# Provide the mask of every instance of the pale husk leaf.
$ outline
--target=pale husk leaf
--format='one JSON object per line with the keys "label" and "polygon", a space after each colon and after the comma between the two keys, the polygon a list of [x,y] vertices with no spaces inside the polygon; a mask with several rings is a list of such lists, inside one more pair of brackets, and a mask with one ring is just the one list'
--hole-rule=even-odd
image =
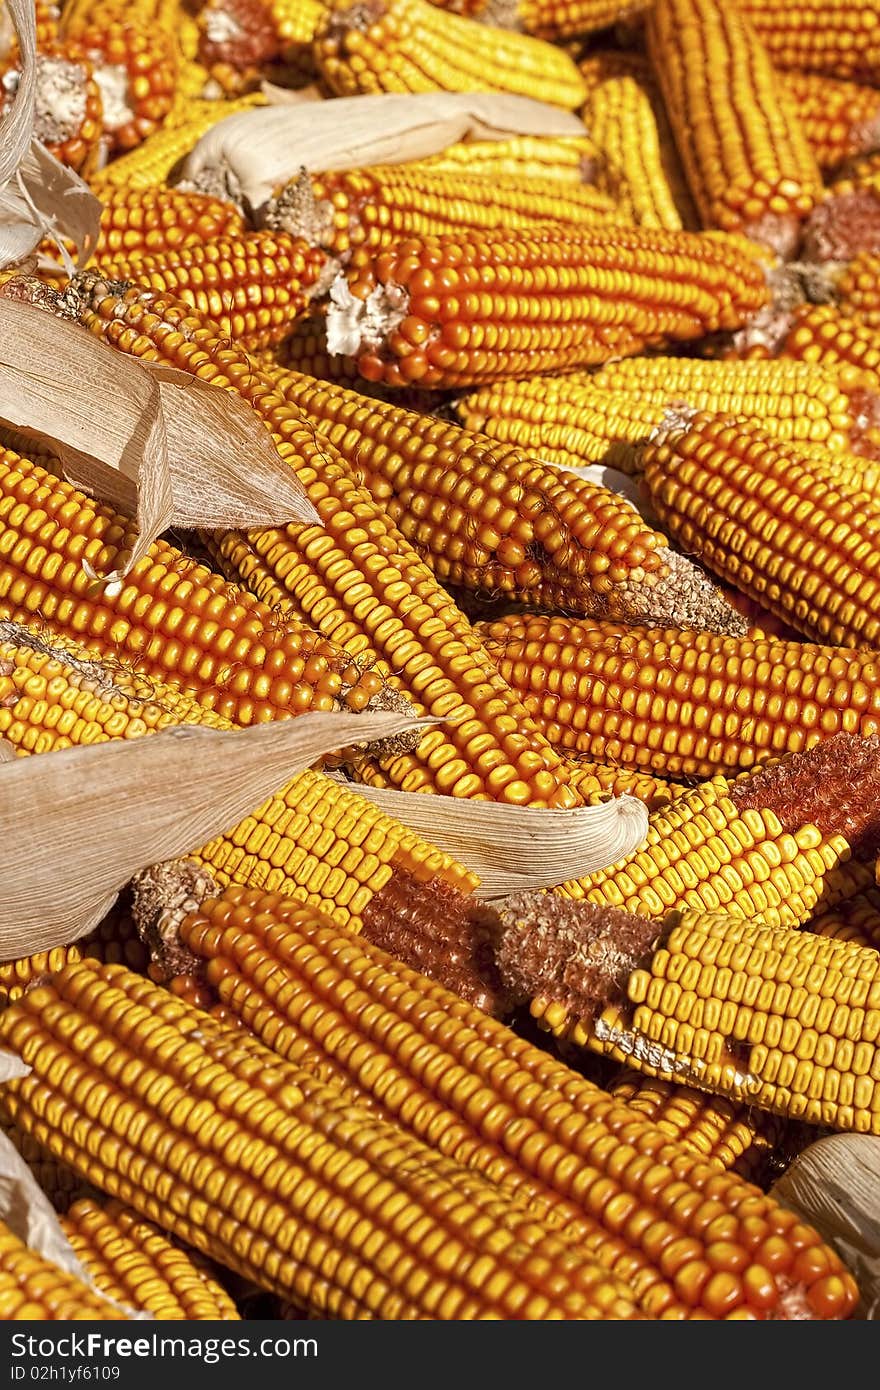
{"label": "pale husk leaf", "polygon": [[445,797],[435,797],[347,783],[347,790],[357,793],[462,862],[480,876],[479,896],[491,899],[522,890],[551,887],[610,866],[638,847],[648,833],[648,812],[643,802],[626,794],[599,805],[568,810],[521,807]]}
{"label": "pale husk leaf", "polygon": [[0,763],[12,761],[16,756],[15,747],[6,739],[0,736]]}
{"label": "pale husk leaf", "polygon": [[311,172],[405,162],[429,156],[465,139],[504,139],[514,135],[577,136],[587,133],[582,121],[571,113],[525,97],[490,93],[369,94],[326,101],[272,105],[238,113],[218,123],[199,140],[182,165],[180,181],[197,186],[216,186],[217,175],[241,190],[244,199],[255,211],[304,168]]}
{"label": "pale husk leaf", "polygon": [[[0,865],[0,960],[12,959],[74,941],[98,924],[121,888],[136,873],[152,864],[185,856],[214,837],[230,830],[288,780],[334,749],[388,738],[437,721],[388,712],[361,714],[315,712],[246,729],[222,731],[199,726],[175,726],[143,739],[70,748],[0,764],[0,840],[5,848]],[[35,853],[36,838],[46,852]]]}
{"label": "pale husk leaf", "polygon": [[860,1311],[864,1317],[875,1321],[880,1315],[880,1138],[866,1135],[836,1134],[817,1140],[798,1155],[784,1174],[771,1188],[771,1195],[783,1205],[797,1212],[834,1247],[855,1278],[861,1294]]}

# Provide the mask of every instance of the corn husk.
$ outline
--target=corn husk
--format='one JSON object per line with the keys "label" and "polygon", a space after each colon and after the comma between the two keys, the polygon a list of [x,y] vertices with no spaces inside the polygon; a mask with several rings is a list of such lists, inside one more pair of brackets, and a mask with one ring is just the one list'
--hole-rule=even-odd
{"label": "corn husk", "polygon": [[83,265],[97,243],[102,205],[81,178],[53,157],[33,135],[36,87],[36,46],[35,13],[32,0],[6,0],[7,9],[18,40],[21,58],[19,84],[8,113],[0,119],[0,268],[21,263],[47,235],[57,241],[63,264],[73,266],[63,242],[66,237],[77,248],[77,264]]}
{"label": "corn husk", "polygon": [[0,736],[0,763],[12,761],[16,756],[15,747],[6,739]]}
{"label": "corn husk", "polygon": [[141,739],[69,748],[0,764],[0,840],[5,848],[0,863],[0,959],[8,960],[72,942],[96,926],[132,875],[151,865],[187,855],[215,836],[228,832],[291,778],[334,749],[388,738],[437,721],[388,712],[361,714],[313,712],[290,719],[225,732],[201,726],[175,726]]}
{"label": "corn husk", "polygon": [[223,120],[202,136],[181,166],[181,182],[208,189],[222,184],[240,191],[243,201],[255,211],[303,169],[311,172],[404,162],[425,158],[463,140],[505,139],[515,135],[584,136],[587,130],[579,118],[558,108],[523,97],[488,93],[369,94],[316,102],[281,103],[238,113]]}
{"label": "corn husk", "polygon": [[418,795],[406,792],[349,784],[346,789],[360,795],[466,865],[481,877],[478,895],[489,900],[522,890],[547,888],[610,866],[638,847],[648,832],[648,810],[636,797],[624,795],[599,805],[565,810],[508,806],[503,804]]}
{"label": "corn husk", "polygon": [[799,1154],[784,1174],[772,1187],[770,1195],[783,1205],[797,1212],[834,1247],[855,1278],[861,1293],[860,1314],[873,1321],[880,1317],[880,1138],[862,1135],[836,1134],[817,1140]]}

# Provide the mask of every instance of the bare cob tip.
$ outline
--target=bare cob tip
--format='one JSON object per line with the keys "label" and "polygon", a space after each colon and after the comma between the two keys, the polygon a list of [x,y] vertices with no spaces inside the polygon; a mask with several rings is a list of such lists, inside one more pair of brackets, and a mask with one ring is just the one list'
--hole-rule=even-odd
{"label": "bare cob tip", "polygon": [[791,754],[773,766],[759,769],[730,790],[731,799],[740,811],[751,808],[771,810],[786,830],[793,831],[807,824],[815,825],[826,837],[841,835],[850,845],[854,856],[863,859],[873,858],[880,849],[880,735],[863,736],[840,732],[804,752]]}
{"label": "bare cob tip", "polygon": [[713,582],[692,562],[677,552],[670,549],[661,552],[667,571],[663,577],[652,583],[627,581],[615,586],[609,598],[609,615],[613,620],[663,627],[676,627],[708,631],[728,636],[744,636],[748,627],[746,619],[734,609]]}
{"label": "bare cob tip", "polygon": [[221,890],[207,869],[191,860],[181,859],[163,862],[141,871],[131,880],[131,902],[132,918],[139,935],[150,953],[151,962],[165,982],[183,974],[201,980],[204,972],[204,963],[184,945],[180,936],[180,926],[187,915],[198,910],[205,899],[219,894]]}
{"label": "bare cob tip", "polygon": [[[303,166],[297,176],[286,183],[275,196],[269,199],[256,214],[257,225],[273,231],[281,231],[304,240],[313,245],[328,247],[332,242],[334,227],[334,208],[328,200],[317,200],[308,170]],[[334,262],[334,268],[338,273],[338,264]]]}
{"label": "bare cob tip", "polygon": [[766,271],[769,294],[769,301],[756,312],[744,327],[734,332],[730,340],[735,351],[742,354],[755,347],[765,348],[773,356],[780,350],[791,327],[793,314],[797,307],[805,302],[806,296],[799,263],[776,263]]}

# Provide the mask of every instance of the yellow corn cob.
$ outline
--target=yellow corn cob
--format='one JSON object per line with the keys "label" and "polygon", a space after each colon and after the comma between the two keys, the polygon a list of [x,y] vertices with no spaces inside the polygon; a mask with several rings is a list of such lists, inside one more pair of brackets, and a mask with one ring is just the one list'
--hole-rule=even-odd
{"label": "yellow corn cob", "polygon": [[692,193],[705,226],[744,231],[787,255],[796,249],[800,223],[823,195],[821,174],[789,97],[777,80],[770,59],[744,11],[721,0],[656,0],[647,19],[648,48]]}
{"label": "yellow corn cob", "polygon": [[133,523],[7,449],[0,452],[0,620],[27,623],[39,616],[45,635],[69,637],[97,655],[128,665],[131,670],[187,690],[198,704],[241,725],[316,709],[364,709],[383,686],[376,672],[362,670],[345,651],[301,625],[293,623],[164,542],[158,540],[125,577],[118,592],[90,579],[81,562],[88,561],[98,575],[107,573],[134,541]]}
{"label": "yellow corn cob", "polygon": [[176,110],[173,106],[159,131],[148,137],[139,147],[112,161],[90,179],[90,187],[103,198],[116,189],[143,189],[163,186],[174,169],[193,148],[202,135],[227,116],[265,104],[266,98],[260,93],[252,93],[230,101],[184,98]]}
{"label": "yellow corn cob", "polygon": [[[102,95],[92,63],[74,46],[56,43],[40,53],[36,62],[35,87],[34,133],[46,146],[54,157],[87,179],[94,172],[102,158],[103,110]],[[7,88],[17,89],[20,71],[10,66],[4,79]],[[0,102],[0,114],[8,114],[13,96],[4,92]]]}
{"label": "yellow corn cob", "polygon": [[834,371],[841,383],[852,389],[863,387],[872,391],[880,389],[880,333],[859,318],[831,305],[813,305],[805,304],[794,311],[791,327],[782,347],[782,356],[805,362],[820,364]]}
{"label": "yellow corn cob", "polygon": [[[85,962],[67,968],[3,1012],[0,1036],[34,1068],[30,1076],[3,1088],[2,1105],[17,1124],[99,1186],[166,1230],[268,1290],[331,1317],[384,1319],[618,1318],[639,1316],[627,1285],[480,1174],[446,1158],[367,1106],[353,1104],[346,1090],[323,1083],[311,1074],[120,967],[91,967]],[[833,1263],[805,1294],[822,1306],[829,1276],[836,1281],[834,1315],[847,1314],[855,1292]]]}
{"label": "yellow corn cob", "polygon": [[851,647],[876,644],[880,628],[874,597],[880,585],[880,560],[874,539],[880,523],[880,508],[873,493],[837,480],[833,467],[822,463],[817,452],[778,442],[747,419],[698,414],[665,431],[643,452],[644,477],[657,515],[682,548],[808,636]]}
{"label": "yellow corn cob", "polygon": [[485,22],[523,30],[546,39],[574,38],[634,18],[647,7],[651,0],[434,0],[435,4],[446,10],[479,18]]}
{"label": "yellow corn cob", "polygon": [[476,626],[499,669],[555,746],[672,776],[705,776],[752,767],[784,753],[801,751],[841,730],[865,736],[880,732],[880,662],[875,653],[754,636],[731,638],[702,633],[587,623],[566,618],[514,615]]}
{"label": "yellow corn cob", "polygon": [[841,269],[830,277],[835,301],[844,315],[852,316],[875,331],[880,329],[880,254],[862,252],[849,259]]}
{"label": "yellow corn cob", "polygon": [[130,280],[145,288],[168,292],[195,309],[222,334],[233,338],[246,349],[263,348],[286,337],[295,318],[306,309],[313,295],[320,290],[320,279],[328,260],[324,251],[284,232],[255,231],[238,236],[223,236],[179,249],[162,250],[157,254],[140,253],[133,257],[109,257],[101,262],[101,273],[111,280]]}
{"label": "yellow corn cob", "polygon": [[498,175],[520,179],[533,178],[578,186],[591,181],[597,160],[597,151],[593,140],[586,134],[582,136],[561,137],[515,136],[504,140],[468,141],[453,144],[440,153],[421,161],[423,167],[439,172],[462,174],[469,177]]}
{"label": "yellow corn cob", "polygon": [[352,359],[327,351],[325,305],[318,305],[296,322],[287,338],[280,344],[254,355],[256,363],[266,368],[282,367],[325,381],[344,382],[363,390],[365,385]]}
{"label": "yellow corn cob", "polygon": [[328,348],[353,356],[363,378],[395,386],[458,387],[523,374],[599,363],[674,339],[683,341],[744,323],[767,302],[769,291],[761,258],[743,238],[605,225],[559,232],[549,228],[509,233],[464,233],[454,238],[409,238],[386,252],[354,251],[346,278],[334,287],[335,304],[328,314]]}
{"label": "yellow corn cob", "polygon": [[620,69],[620,54],[593,54],[579,66],[589,91],[581,115],[599,152],[596,177],[598,187],[618,203],[623,213],[640,226],[678,230],[700,226],[676,153],[671,130],[651,72],[634,65],[630,71]]}
{"label": "yellow corn cob", "polygon": [[832,369],[819,364],[788,361],[712,361],[658,356],[638,357],[608,364],[592,374],[578,373],[553,378],[539,377],[499,382],[459,396],[454,409],[465,427],[529,450],[562,467],[579,467],[588,462],[601,462],[632,474],[642,465],[638,449],[662,423],[667,408],[682,403],[717,414],[750,416],[777,439],[817,444],[835,452],[863,447],[859,421],[864,399],[852,400]]}
{"label": "yellow corn cob", "polygon": [[845,6],[828,5],[827,0],[775,0],[771,5],[764,0],[738,0],[738,7],[751,21],[777,67],[823,73],[836,78],[859,78],[870,83],[876,82],[880,56],[880,30],[876,0],[853,0]]}
{"label": "yellow corn cob", "polygon": [[606,614],[619,613],[624,621],[636,621],[638,613],[694,613],[698,622],[726,630],[731,615],[693,582],[694,576],[667,548],[664,537],[639,520],[630,505],[609,490],[581,479],[565,478],[515,449],[380,400],[296,373],[266,369],[283,397],[351,462],[351,470],[443,582],[514,597],[535,605]]}
{"label": "yellow corn cob", "polygon": [[61,1225],[81,1264],[99,1291],[123,1306],[152,1314],[158,1320],[240,1320],[240,1315],[232,1298],[207,1268],[168,1240],[155,1225],[142,1219],[117,1201],[84,1197],[73,1203],[61,1218]]}
{"label": "yellow corn cob", "polygon": [[784,74],[783,84],[796,108],[803,131],[823,172],[833,171],[846,160],[876,146],[880,137],[880,92],[876,87],[833,78],[817,73],[791,71]]}
{"label": "yellow corn cob", "polygon": [[0,1008],[17,998],[42,977],[87,956],[103,962],[124,964],[136,971],[143,972],[148,964],[148,953],[136,930],[127,907],[118,903],[91,933],[71,944],[17,959],[0,963]]}
{"label": "yellow corn cob", "polygon": [[127,1314],[104,1300],[84,1283],[26,1246],[8,1225],[0,1222],[0,1320],[46,1321],[99,1320],[126,1320]]}
{"label": "yellow corn cob", "polygon": [[100,231],[93,258],[97,264],[111,263],[117,256],[132,261],[136,256],[159,254],[222,237],[240,236],[245,230],[244,220],[234,204],[200,194],[184,193],[172,188],[151,187],[147,188],[120,188],[105,196]]}
{"label": "yellow corn cob", "polygon": [[880,890],[870,888],[838,904],[835,908],[813,916],[806,929],[816,934],[843,941],[850,941],[860,946],[880,949]]}
{"label": "yellow corn cob", "polygon": [[[769,1315],[774,1303],[783,1317],[785,1274],[799,1278],[776,1244],[788,1225],[755,1188],[703,1161],[628,1105],[620,1104],[579,1075],[360,938],[346,938],[311,913],[279,899],[238,892],[207,902],[181,926],[183,941],[207,961],[207,975],[229,1006],[281,1056],[352,1090],[352,1104],[366,1100],[449,1157],[492,1179],[500,1192],[528,1200],[536,1216],[557,1226],[561,1235],[626,1281],[645,1315],[665,1318]],[[805,1298],[817,1312],[831,1286],[820,1278]],[[835,1282],[836,1313],[844,1312],[850,1291]],[[717,1238],[747,1250],[744,1256],[710,1247]],[[845,1278],[836,1260],[824,1277]],[[656,1182],[641,1168],[650,1161]],[[771,1243],[781,1258],[770,1264]],[[713,1197],[711,1224],[705,1197]]]}
{"label": "yellow corn cob", "polygon": [[644,1078],[626,1069],[610,1081],[608,1089],[612,1096],[639,1111],[677,1142],[696,1151],[706,1163],[724,1170],[731,1169],[750,1179],[757,1179],[782,1145],[785,1127],[777,1117],[764,1114],[753,1107],[735,1105],[725,1097],[712,1095],[676,1083]]}
{"label": "yellow corn cob", "polygon": [[867,190],[875,193],[880,187],[880,151],[875,149],[849,159],[829,187],[830,195],[843,194]]}
{"label": "yellow corn cob", "polygon": [[21,1131],[11,1122],[0,1120],[0,1129],[27,1164],[38,1184],[58,1212],[64,1212],[72,1201],[92,1191],[82,1178],[64,1163],[54,1158],[35,1140]]}
{"label": "yellow corn cob", "polygon": [[627,220],[609,196],[587,184],[567,185],[558,180],[532,179],[496,174],[471,176],[464,171],[437,171],[418,161],[408,164],[301,176],[272,199],[262,215],[266,225],[305,239],[341,257],[357,246],[374,250],[391,248],[402,236],[450,236],[462,229],[528,228],[549,222],[577,227]]}
{"label": "yellow corn cob", "polygon": [[812,748],[732,782],[719,774],[651,814],[648,834],[641,847],[610,868],[564,884],[557,891],[565,896],[658,919],[672,906],[756,918],[771,926],[797,927],[818,912],[869,886],[872,874],[860,860],[875,851],[876,830],[870,800],[874,793],[879,740],[838,733]]}
{"label": "yellow corn cob", "polygon": [[584,85],[573,60],[558,47],[525,35],[478,24],[475,20],[443,13],[427,0],[367,0],[353,4],[348,0],[336,0],[316,33],[313,52],[321,76],[336,95],[355,95],[359,93],[447,91],[497,91],[517,94],[573,110],[584,100]]}
{"label": "yellow corn cob", "polygon": [[645,802],[651,811],[674,800],[686,790],[686,786],[669,782],[663,779],[630,769],[601,763],[578,757],[570,760],[569,784],[582,798],[586,804],[598,804],[621,795],[631,795]]}
{"label": "yellow corn cob", "polygon": [[497,674],[466,619],[377,504],[356,484],[330,441],[320,438],[302,412],[282,400],[270,378],[258,372],[248,355],[220,337],[177,301],[153,292],[130,290],[119,297],[102,280],[86,276],[74,285],[83,323],[114,345],[137,356],[161,360],[239,392],[271,430],[281,456],[295,468],[321,517],[321,525],[223,534],[213,540],[228,566],[282,605],[288,593],[321,632],[346,641],[353,655],[383,660],[394,672],[390,684],[409,693],[416,709],[427,709],[448,723],[424,734],[416,752],[389,756],[381,763],[391,781],[407,790],[432,790],[465,797],[481,796],[520,804],[574,805],[576,800],[566,787],[564,768]]}

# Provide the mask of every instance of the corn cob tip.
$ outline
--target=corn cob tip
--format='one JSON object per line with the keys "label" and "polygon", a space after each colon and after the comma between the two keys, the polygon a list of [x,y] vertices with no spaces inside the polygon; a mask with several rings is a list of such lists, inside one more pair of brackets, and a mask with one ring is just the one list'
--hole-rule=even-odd
{"label": "corn cob tip", "polygon": [[819,204],[805,224],[801,258],[812,263],[847,262],[859,253],[876,254],[880,251],[880,196],[869,189],[858,189],[852,192],[836,194]]}
{"label": "corn cob tip", "polygon": [[199,60],[209,69],[219,64],[241,71],[267,64],[278,56],[280,45],[266,5],[259,0],[222,0],[222,3],[205,5],[200,17]]}
{"label": "corn cob tip", "polygon": [[[334,208],[328,200],[317,199],[308,170],[303,166],[297,176],[289,181],[255,213],[258,225],[276,232],[280,231],[305,240],[311,245],[327,247],[332,244],[334,229]],[[337,275],[339,271],[338,263],[331,262]]]}
{"label": "corn cob tip", "polygon": [[151,962],[166,981],[180,975],[202,977],[204,964],[182,942],[179,929],[186,916],[197,911],[205,899],[215,896],[220,892],[219,886],[206,868],[192,860],[180,859],[165,862],[152,866],[135,875],[131,882],[131,913],[137,932],[150,952]]}
{"label": "corn cob tip", "polygon": [[745,618],[733,609],[721,592],[698,567],[682,555],[670,549],[662,552],[667,572],[663,578],[649,584],[627,580],[615,586],[611,603],[613,619],[630,623],[677,627],[709,631],[730,636],[744,636],[748,626]]}
{"label": "corn cob tip", "polygon": [[732,333],[730,341],[737,354],[746,355],[752,347],[766,348],[772,356],[780,350],[791,327],[792,316],[799,305],[803,304],[807,296],[803,275],[803,264],[799,262],[777,264],[765,272],[769,291],[769,301],[754,313],[746,324]]}
{"label": "corn cob tip", "polygon": [[880,848],[880,735],[862,737],[842,731],[804,752],[793,753],[772,766],[759,769],[731,787],[730,797],[740,812],[750,808],[773,811],[786,831],[794,831],[807,824],[815,825],[825,837],[840,835],[848,842],[855,857],[865,859],[874,857]]}
{"label": "corn cob tip", "polygon": [[410,296],[405,288],[393,282],[386,285],[377,284],[363,300],[352,293],[344,271],[331,282],[326,317],[326,343],[328,352],[335,355],[354,356],[365,350],[378,348],[386,336],[394,332],[407,316]]}

